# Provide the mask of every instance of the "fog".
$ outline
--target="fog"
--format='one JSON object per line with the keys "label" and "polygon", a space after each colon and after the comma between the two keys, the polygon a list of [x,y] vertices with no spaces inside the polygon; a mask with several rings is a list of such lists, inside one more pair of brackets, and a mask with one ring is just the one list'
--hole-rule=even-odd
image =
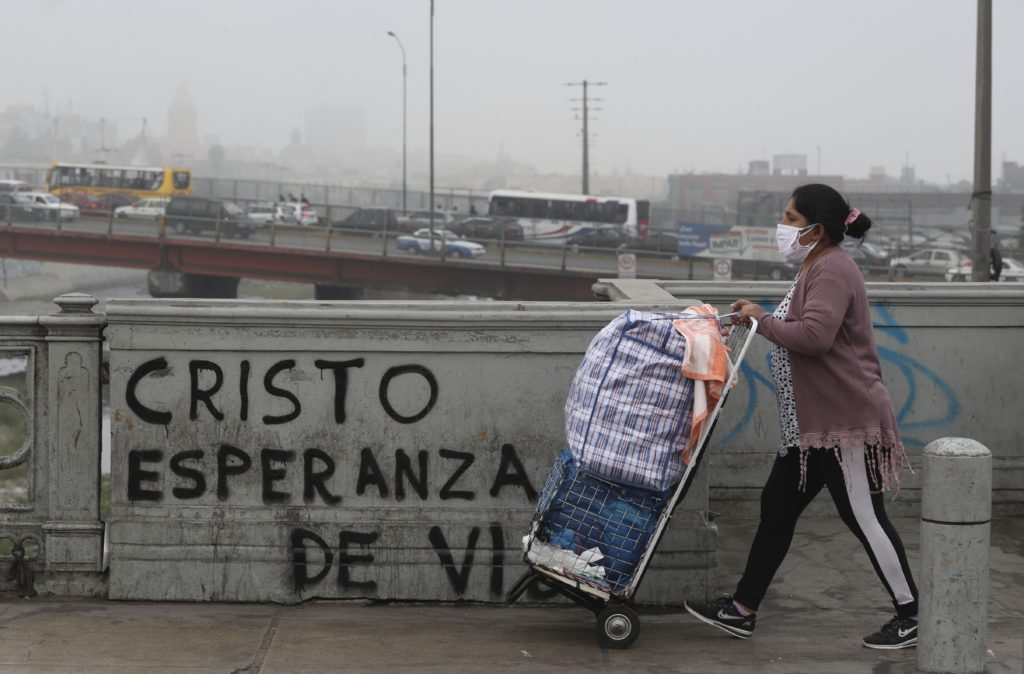
{"label": "fog", "polygon": [[[863,0],[843,3],[808,0],[655,1],[567,0],[437,0],[435,19],[435,135],[440,165],[457,157],[493,161],[500,156],[546,173],[578,173],[580,161],[579,124],[569,99],[579,94],[565,82],[585,80],[608,82],[591,93],[601,99],[592,119],[592,170],[662,176],[672,172],[745,172],[748,161],[785,153],[806,154],[810,171],[864,178],[874,165],[895,176],[909,160],[918,178],[944,185],[972,176],[976,3],[968,0]],[[281,150],[297,139],[309,141],[309,111],[324,110],[351,127],[342,135],[391,179],[399,169],[402,140],[402,53],[390,30],[404,43],[408,65],[408,142],[411,172],[425,172],[429,106],[429,0],[179,0],[170,4],[129,0],[4,1],[4,86],[0,88],[0,110],[26,105],[50,117],[73,113],[92,120],[104,118],[110,144],[123,144],[139,134],[145,117],[148,136],[158,139],[168,133],[168,109],[182,84],[194,107],[201,157],[216,143],[232,154],[281,163]],[[1015,0],[994,0],[993,175],[997,179],[1002,160],[1024,162],[1024,5]]]}

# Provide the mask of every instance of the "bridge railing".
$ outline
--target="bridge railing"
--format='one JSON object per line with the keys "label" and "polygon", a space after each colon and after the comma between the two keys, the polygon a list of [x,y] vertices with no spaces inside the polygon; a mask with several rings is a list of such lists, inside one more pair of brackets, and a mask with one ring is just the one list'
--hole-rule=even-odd
{"label": "bridge railing", "polygon": [[104,528],[99,516],[100,479],[101,361],[101,335],[106,319],[90,311],[96,300],[84,295],[72,294],[57,298],[59,313],[40,317],[0,317],[0,581],[15,585],[22,597],[37,593],[68,595],[99,595],[104,593],[102,541]]}

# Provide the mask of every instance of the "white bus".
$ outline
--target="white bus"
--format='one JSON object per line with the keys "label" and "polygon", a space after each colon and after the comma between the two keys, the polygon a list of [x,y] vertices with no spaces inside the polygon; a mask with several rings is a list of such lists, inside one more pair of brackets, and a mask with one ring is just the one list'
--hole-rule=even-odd
{"label": "white bus", "polygon": [[630,198],[548,193],[511,190],[495,190],[489,196],[488,214],[494,217],[514,217],[522,227],[524,240],[529,242],[562,244],[573,235],[586,234],[596,229],[615,229],[631,237],[646,237],[650,215],[650,201]]}

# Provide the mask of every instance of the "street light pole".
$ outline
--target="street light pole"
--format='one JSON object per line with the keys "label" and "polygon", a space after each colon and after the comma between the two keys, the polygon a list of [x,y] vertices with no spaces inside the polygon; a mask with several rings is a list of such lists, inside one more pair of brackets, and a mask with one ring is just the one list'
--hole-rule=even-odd
{"label": "street light pole", "polygon": [[974,158],[974,182],[972,199],[973,229],[972,281],[990,281],[991,239],[991,127],[992,55],[992,0],[978,0],[976,59],[976,82]]}
{"label": "street light pole", "polygon": [[[430,93],[429,100],[430,111],[429,116],[429,160],[430,224],[430,236],[432,244],[434,240],[435,204],[434,144],[434,0],[430,0],[430,43],[429,84]],[[440,242],[440,260],[445,260],[445,242],[442,238]]]}
{"label": "street light pole", "polygon": [[398,36],[392,31],[388,31],[388,35],[394,38],[401,50],[402,56],[403,96],[403,118],[402,122],[403,130],[403,135],[402,154],[403,158],[402,177],[402,209],[403,213],[408,213],[407,204],[407,102],[407,70],[406,53],[403,44]]}

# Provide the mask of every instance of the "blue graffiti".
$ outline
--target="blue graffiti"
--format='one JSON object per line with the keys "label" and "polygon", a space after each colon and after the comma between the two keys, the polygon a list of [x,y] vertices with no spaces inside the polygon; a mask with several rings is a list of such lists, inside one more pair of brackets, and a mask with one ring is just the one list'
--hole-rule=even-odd
{"label": "blue graffiti", "polygon": [[[931,440],[907,433],[939,428],[954,423],[960,414],[960,404],[954,389],[942,376],[913,357],[899,350],[877,345],[878,356],[882,362],[891,364],[905,378],[907,389],[906,397],[895,412],[904,445],[921,447]],[[736,438],[752,421],[759,399],[759,389],[763,388],[771,397],[775,397],[775,386],[771,379],[757,370],[748,360],[739,367],[746,398],[739,419],[726,429],[720,441],[725,444]],[[910,337],[904,328],[898,323],[888,307],[882,302],[875,306],[876,319],[873,324],[876,329],[876,334],[892,340],[902,347],[910,346]],[[908,420],[919,397],[919,382],[929,384],[937,393],[942,410],[932,418]],[[769,312],[774,308],[770,302],[762,301],[759,305]],[[765,359],[766,370],[770,371],[770,352]]]}

